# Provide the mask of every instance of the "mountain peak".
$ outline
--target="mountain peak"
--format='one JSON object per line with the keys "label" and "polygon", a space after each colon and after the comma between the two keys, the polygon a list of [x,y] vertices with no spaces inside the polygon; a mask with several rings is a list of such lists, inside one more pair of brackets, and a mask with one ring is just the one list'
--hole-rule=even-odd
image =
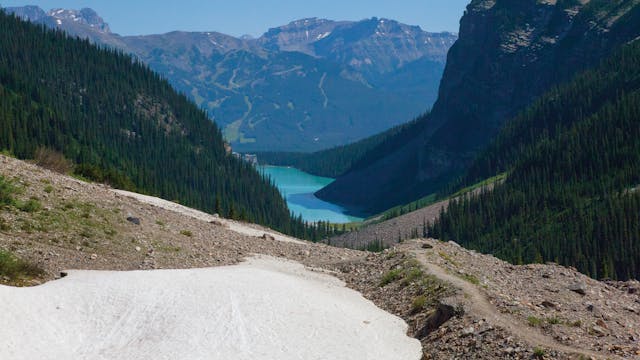
{"label": "mountain peak", "polygon": [[309,18],[305,18],[293,21],[283,27],[310,27],[324,24],[329,23],[333,23],[333,21],[325,19],[315,17],[311,17]]}
{"label": "mountain peak", "polygon": [[270,29],[258,40],[261,44],[272,50],[296,51],[312,55],[314,54],[311,44],[328,36],[332,33],[335,28],[344,23],[330,20],[312,17],[293,21],[286,25]]}
{"label": "mountain peak", "polygon": [[83,8],[80,10],[73,10],[59,8],[50,10],[47,14],[49,17],[53,18],[58,26],[62,26],[64,22],[77,23],[87,25],[96,31],[103,33],[109,33],[111,32],[108,24],[91,8]]}
{"label": "mountain peak", "polygon": [[18,17],[24,19],[22,20],[27,20],[35,22],[40,22],[44,20],[47,16],[46,12],[38,6],[28,5],[29,6],[17,7],[9,7],[5,8],[5,11],[10,14],[13,14]]}

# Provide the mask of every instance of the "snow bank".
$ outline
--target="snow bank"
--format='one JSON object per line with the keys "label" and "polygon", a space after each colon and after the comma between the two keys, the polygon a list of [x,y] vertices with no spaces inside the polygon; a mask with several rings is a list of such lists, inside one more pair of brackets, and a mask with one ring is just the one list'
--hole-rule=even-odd
{"label": "snow bank", "polygon": [[277,360],[350,359],[418,360],[422,355],[419,341],[405,336],[407,326],[402,320],[383,311],[335,278],[306,270],[300,264],[262,257],[236,266],[205,269],[139,271],[129,272],[72,271],[65,278],[33,288],[0,287],[0,346],[3,360],[62,359],[270,359]]}
{"label": "snow bank", "polygon": [[308,244],[300,240],[271,231],[252,227],[247,224],[231,220],[221,218],[217,218],[210,214],[169,201],[159,198],[121,190],[112,190],[121,195],[132,198],[144,203],[175,212],[201,220],[209,222],[215,220],[219,221],[227,225],[231,231],[245,235],[259,237],[267,233],[274,237],[275,240],[303,244]]}

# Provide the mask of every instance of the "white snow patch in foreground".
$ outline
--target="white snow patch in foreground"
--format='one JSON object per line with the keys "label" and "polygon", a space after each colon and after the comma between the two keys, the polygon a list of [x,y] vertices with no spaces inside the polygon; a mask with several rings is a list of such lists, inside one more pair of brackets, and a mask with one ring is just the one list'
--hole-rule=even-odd
{"label": "white snow patch in foreground", "polygon": [[251,236],[260,237],[266,233],[272,236],[276,240],[286,242],[291,242],[305,245],[309,245],[306,242],[274,232],[263,229],[254,228],[244,223],[226,219],[214,217],[213,215],[163,199],[137,193],[114,189],[113,191],[121,195],[136,199],[141,202],[161,208],[172,211],[204,221],[209,222],[215,220],[219,221],[228,226],[229,230],[245,235]]}
{"label": "white snow patch in foreground", "polygon": [[416,360],[421,358],[421,346],[418,340],[406,336],[407,325],[401,319],[383,311],[335,278],[307,270],[300,264],[261,256],[235,266],[203,269],[118,272],[96,271],[70,271],[67,277],[32,288],[0,287],[0,345],[3,360],[94,359],[270,359],[276,360],[301,359],[355,359]]}

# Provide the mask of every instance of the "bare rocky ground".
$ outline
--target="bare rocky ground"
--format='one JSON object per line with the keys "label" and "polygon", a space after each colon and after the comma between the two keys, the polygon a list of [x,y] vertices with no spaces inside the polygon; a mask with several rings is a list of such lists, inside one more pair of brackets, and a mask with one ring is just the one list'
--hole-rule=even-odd
{"label": "bare rocky ground", "polygon": [[[36,285],[56,278],[65,269],[123,270],[208,267],[235,264],[254,254],[264,254],[300,262],[310,268],[334,274],[382,308],[403,318],[409,325],[409,333],[422,341],[425,359],[534,359],[640,358],[640,286],[637,282],[607,283],[592,280],[571,269],[555,265],[514,266],[491,257],[468,251],[454,244],[428,240],[407,241],[381,253],[370,253],[332,247],[325,245],[282,240],[281,235],[255,225],[232,223],[222,218],[210,221],[139,201],[101,185],[89,184],[8,157],[0,156],[0,175],[13,180],[20,193],[15,196],[22,200],[36,199],[43,207],[29,212],[7,207],[0,211],[0,247],[43,268],[46,274],[37,279],[24,279],[17,285]],[[250,230],[242,234],[232,230],[243,226]]]}
{"label": "bare rocky ground", "polygon": [[424,233],[424,229],[426,225],[433,222],[439,215],[442,209],[447,207],[449,200],[435,203],[431,205],[397,217],[378,223],[374,223],[365,226],[357,230],[333,237],[328,241],[331,245],[356,249],[366,248],[373,241],[378,241],[386,247],[392,246],[402,240],[414,238],[416,233],[420,236]]}

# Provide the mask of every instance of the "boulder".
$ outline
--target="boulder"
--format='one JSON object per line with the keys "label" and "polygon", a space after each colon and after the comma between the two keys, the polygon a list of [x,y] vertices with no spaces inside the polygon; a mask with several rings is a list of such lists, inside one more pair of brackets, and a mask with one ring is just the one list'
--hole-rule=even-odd
{"label": "boulder", "polygon": [[557,305],[554,303],[550,301],[546,301],[546,300],[542,302],[541,305],[542,306],[546,308],[550,308],[555,309],[557,308]]}
{"label": "boulder", "polygon": [[578,281],[580,282],[576,282],[568,286],[568,289],[581,295],[586,295],[587,288],[586,283]]}
{"label": "boulder", "polygon": [[129,216],[126,220],[136,225],[140,225],[141,224],[141,220],[138,218]]}

